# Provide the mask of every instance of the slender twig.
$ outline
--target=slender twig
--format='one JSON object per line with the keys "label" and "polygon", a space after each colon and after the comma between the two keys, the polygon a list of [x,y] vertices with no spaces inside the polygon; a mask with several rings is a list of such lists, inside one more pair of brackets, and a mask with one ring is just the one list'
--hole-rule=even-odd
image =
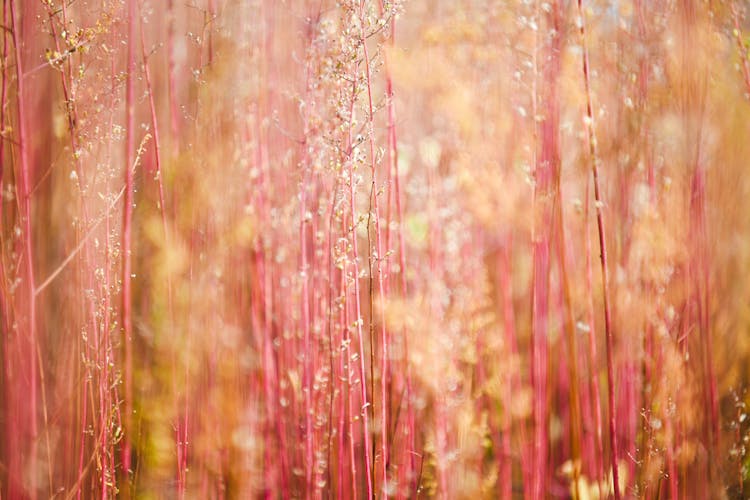
{"label": "slender twig", "polygon": [[597,148],[590,83],[590,71],[586,35],[585,13],[582,4],[582,0],[578,0],[578,18],[581,43],[583,50],[583,57],[582,68],[586,98],[586,126],[590,160],[594,183],[595,207],[599,241],[602,278],[607,362],[609,429],[611,445],[611,462],[615,500],[620,500],[618,463],[617,462],[618,452],[617,423],[615,411],[614,360],[613,361],[614,338],[612,327],[609,286],[609,278],[605,232],[603,211],[604,207],[600,185]]}
{"label": "slender twig", "polygon": [[135,120],[136,38],[136,0],[128,0],[127,21],[128,26],[126,99],[125,182],[122,236],[122,324],[124,336],[125,356],[124,378],[125,386],[124,406],[125,410],[125,432],[121,452],[121,456],[126,482],[130,476],[132,464],[131,460],[133,399],[133,362],[132,289],[132,234],[134,191],[134,183],[133,170],[128,167],[134,163]]}
{"label": "slender twig", "polygon": [[[368,131],[371,172],[370,209],[368,213],[368,242],[370,235],[370,218],[374,216],[375,236],[375,250],[370,244],[368,255],[369,262],[370,298],[370,327],[371,337],[375,327],[373,304],[373,267],[377,276],[378,291],[381,302],[385,299],[382,268],[382,258],[383,254],[381,238],[378,195],[376,191],[377,181],[377,160],[375,154],[374,110],[372,92],[372,81],[368,50],[364,28],[365,24],[364,0],[360,2],[361,30],[361,42],[364,54],[365,68],[365,78],[368,102]],[[381,343],[381,426],[382,480],[384,484],[387,480],[388,434],[388,422],[387,418],[388,412],[387,383],[389,363],[388,341],[383,303],[380,303],[379,312]]]}

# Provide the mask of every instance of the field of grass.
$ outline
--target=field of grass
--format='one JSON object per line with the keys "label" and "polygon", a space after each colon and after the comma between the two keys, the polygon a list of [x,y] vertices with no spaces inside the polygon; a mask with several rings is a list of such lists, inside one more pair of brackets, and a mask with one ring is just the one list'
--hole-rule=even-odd
{"label": "field of grass", "polygon": [[750,396],[750,5],[731,0],[0,0],[0,362],[0,499],[163,498],[195,499],[316,498],[560,498],[729,499],[750,497]]}

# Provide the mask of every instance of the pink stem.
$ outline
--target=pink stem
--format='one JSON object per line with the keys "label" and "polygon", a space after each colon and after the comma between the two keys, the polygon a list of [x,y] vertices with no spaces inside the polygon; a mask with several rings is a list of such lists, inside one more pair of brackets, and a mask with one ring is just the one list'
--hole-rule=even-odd
{"label": "pink stem", "polygon": [[[359,345],[359,381],[362,406],[360,410],[363,423],[365,468],[368,498],[373,498],[373,483],[370,459],[371,453],[369,419],[369,414],[366,384],[366,373],[364,357],[365,352],[362,323],[359,278],[357,231],[358,222],[356,218],[354,164],[354,158],[350,156],[347,160],[349,181],[349,208],[351,215],[351,222],[352,260],[354,271],[354,282],[355,320]],[[353,143],[352,130],[352,122],[354,114],[354,105],[356,98],[354,91],[355,85],[354,83],[350,109],[350,125],[348,129],[348,144],[350,152]],[[349,418],[354,418],[352,413]]]}
{"label": "pink stem", "polygon": [[[603,480],[604,474],[603,456],[604,458],[600,391],[598,379],[598,368],[595,326],[595,318],[593,296],[593,278],[591,252],[591,239],[589,231],[590,210],[589,195],[589,181],[587,177],[586,187],[584,224],[585,228],[585,251],[587,299],[588,349],[589,379],[589,385],[592,396],[592,404],[594,418],[596,451],[595,455],[596,477]],[[600,498],[602,495],[601,482],[598,482]]]}
{"label": "pink stem", "polygon": [[122,466],[126,479],[131,472],[131,463],[133,399],[133,359],[132,290],[132,231],[134,192],[133,166],[135,162],[135,83],[136,61],[135,55],[136,39],[136,0],[129,0],[127,16],[128,28],[126,98],[125,184],[123,214],[122,243],[123,262],[122,273],[122,319],[125,349],[124,383],[125,387],[124,403],[125,413],[125,431],[121,453]]}
{"label": "pink stem", "polygon": [[614,366],[613,358],[614,342],[611,322],[611,313],[609,293],[609,278],[603,214],[603,204],[599,179],[597,147],[590,85],[589,64],[588,52],[586,43],[585,14],[582,4],[582,0],[578,0],[578,11],[580,26],[580,36],[583,49],[583,72],[586,100],[587,134],[592,172],[593,172],[596,215],[599,241],[603,289],[604,314],[607,357],[609,428],[611,444],[611,462],[615,500],[620,500],[618,463],[617,465],[618,450],[617,425],[615,410]]}
{"label": "pink stem", "polygon": [[[370,275],[372,281],[373,260],[376,265],[378,291],[381,301],[385,299],[382,268],[383,253],[381,239],[379,208],[377,188],[377,161],[375,155],[374,108],[372,94],[371,71],[366,38],[364,28],[364,2],[361,2],[361,37],[365,66],[365,74],[368,103],[368,127],[369,147],[371,166],[371,183],[370,202],[372,208],[367,220],[374,215],[374,220],[376,239],[375,251],[377,255],[373,256],[372,248],[369,249]],[[381,340],[381,440],[382,479],[384,484],[387,480],[388,434],[388,404],[387,383],[389,363],[388,339],[383,304],[379,308],[379,313]],[[371,330],[374,330],[374,318],[370,316]],[[370,232],[368,223],[368,240]],[[370,299],[372,303],[373,298],[371,293]]]}
{"label": "pink stem", "polygon": [[[36,325],[36,301],[33,253],[31,186],[32,167],[29,157],[26,128],[26,115],[25,110],[26,102],[23,69],[24,63],[21,50],[23,39],[16,19],[15,0],[10,1],[10,17],[12,38],[15,50],[18,127],[18,144],[20,163],[19,191],[21,195],[21,213],[23,232],[24,264],[24,274],[26,295],[27,334],[29,345],[27,363],[30,378],[29,409],[29,416],[31,431],[31,442],[35,441],[38,433],[37,418],[37,403],[38,367],[36,359],[37,338]],[[37,498],[36,489],[32,489],[31,498]],[[32,475],[36,476],[36,467]],[[36,483],[32,478],[32,484]]]}

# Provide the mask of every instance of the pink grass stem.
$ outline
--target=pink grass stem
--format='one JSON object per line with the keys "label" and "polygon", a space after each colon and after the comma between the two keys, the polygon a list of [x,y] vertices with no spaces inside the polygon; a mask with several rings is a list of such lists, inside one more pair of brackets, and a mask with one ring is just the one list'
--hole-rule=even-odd
{"label": "pink grass stem", "polygon": [[[349,190],[349,207],[351,218],[352,261],[354,273],[354,294],[355,320],[359,346],[359,381],[362,406],[360,410],[363,424],[364,458],[368,499],[373,497],[373,482],[370,458],[371,454],[369,419],[369,404],[367,396],[366,379],[366,371],[364,357],[365,350],[362,323],[359,278],[357,231],[358,221],[356,216],[355,193],[354,158],[350,156],[346,159],[348,172]],[[348,145],[350,150],[353,144],[352,129],[352,122],[354,114],[355,93],[356,84],[352,84],[353,91],[350,108],[350,121],[348,129]],[[354,414],[350,414],[351,419]]]}
{"label": "pink grass stem", "polygon": [[[591,239],[589,230],[590,212],[589,179],[587,177],[584,216],[585,238],[585,255],[587,302],[588,349],[589,379],[589,387],[592,397],[591,405],[594,418],[596,451],[595,456],[596,477],[600,480],[604,479],[603,450],[603,433],[600,391],[598,379],[598,365],[593,294],[593,270],[591,254]],[[600,497],[602,495],[601,482],[598,480]]]}
{"label": "pink grass stem", "polygon": [[583,61],[582,68],[586,99],[587,134],[589,153],[594,183],[595,207],[598,232],[603,289],[604,314],[607,357],[608,402],[609,418],[609,429],[611,444],[611,462],[613,481],[613,487],[615,500],[620,500],[618,461],[618,452],[617,421],[615,411],[615,389],[613,352],[614,348],[609,291],[609,276],[603,212],[603,205],[599,177],[597,146],[590,85],[589,60],[586,40],[585,13],[583,9],[582,0],[578,0],[579,29],[583,53]]}
{"label": "pink grass stem", "polygon": [[134,191],[134,175],[131,167],[135,162],[135,121],[136,23],[136,0],[129,0],[127,6],[127,22],[128,26],[126,98],[125,187],[123,206],[122,249],[122,321],[125,351],[124,381],[125,389],[124,401],[125,415],[124,421],[125,427],[121,456],[124,475],[128,479],[131,472],[131,464],[133,399],[133,343],[132,304],[132,255],[133,243],[132,234]]}
{"label": "pink grass stem", "polygon": [[[28,356],[26,360],[29,372],[30,390],[28,397],[29,421],[31,436],[31,442],[35,442],[38,432],[37,414],[38,368],[36,357],[37,341],[35,279],[33,257],[32,210],[31,189],[32,165],[29,159],[29,146],[26,128],[27,124],[25,86],[23,75],[23,68],[24,64],[21,47],[24,41],[17,22],[16,13],[16,0],[10,0],[10,17],[12,37],[15,50],[18,124],[18,145],[20,162],[19,191],[21,195],[21,225],[23,229],[23,258],[24,262],[23,273],[25,282],[26,298],[27,303],[25,308],[26,318],[26,335],[29,343]],[[37,494],[35,489],[30,492],[32,498],[36,498]],[[36,467],[32,471],[32,478],[36,477]]]}
{"label": "pink grass stem", "polygon": [[[378,292],[381,301],[385,300],[382,267],[383,252],[381,238],[379,207],[377,187],[377,161],[375,154],[374,110],[372,91],[371,71],[367,43],[364,28],[365,23],[361,22],[361,37],[365,66],[365,83],[367,91],[369,154],[370,152],[371,170],[370,213],[367,220],[374,215],[374,220],[376,240],[374,258],[372,248],[369,249],[370,275],[369,279],[372,281],[373,260],[376,268]],[[379,308],[379,315],[381,342],[381,451],[382,480],[385,485],[387,480],[388,456],[388,398],[387,385],[389,362],[388,338],[383,303]],[[375,319],[370,315],[371,331],[374,329]],[[361,2],[361,14],[364,19],[364,2]],[[371,304],[373,299],[372,292],[370,296]],[[370,232],[368,223],[368,240]]]}

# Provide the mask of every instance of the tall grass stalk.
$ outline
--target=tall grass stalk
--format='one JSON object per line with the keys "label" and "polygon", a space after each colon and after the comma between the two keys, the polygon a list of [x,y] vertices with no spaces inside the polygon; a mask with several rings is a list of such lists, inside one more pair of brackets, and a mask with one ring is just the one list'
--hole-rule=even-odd
{"label": "tall grass stalk", "polygon": [[136,0],[129,0],[127,7],[127,24],[128,28],[127,43],[127,65],[125,111],[126,123],[125,153],[123,213],[122,234],[122,322],[124,341],[124,421],[125,435],[121,451],[121,458],[126,485],[132,470],[132,447],[134,398],[133,379],[133,329],[132,306],[132,261],[133,243],[132,236],[134,193],[134,178],[131,166],[135,164],[135,94],[137,31],[136,19],[137,13]]}
{"label": "tall grass stalk", "polygon": [[605,207],[599,177],[599,163],[591,92],[589,58],[588,53],[585,14],[582,0],[578,0],[578,19],[581,42],[583,48],[582,61],[582,71],[586,96],[586,109],[585,120],[589,152],[589,160],[592,169],[594,190],[596,217],[599,241],[600,257],[602,276],[602,290],[604,309],[604,321],[607,357],[607,376],[609,425],[611,460],[614,496],[616,500],[620,499],[620,488],[619,477],[617,421],[615,406],[614,353],[614,338],[610,306],[609,275],[603,211]]}

